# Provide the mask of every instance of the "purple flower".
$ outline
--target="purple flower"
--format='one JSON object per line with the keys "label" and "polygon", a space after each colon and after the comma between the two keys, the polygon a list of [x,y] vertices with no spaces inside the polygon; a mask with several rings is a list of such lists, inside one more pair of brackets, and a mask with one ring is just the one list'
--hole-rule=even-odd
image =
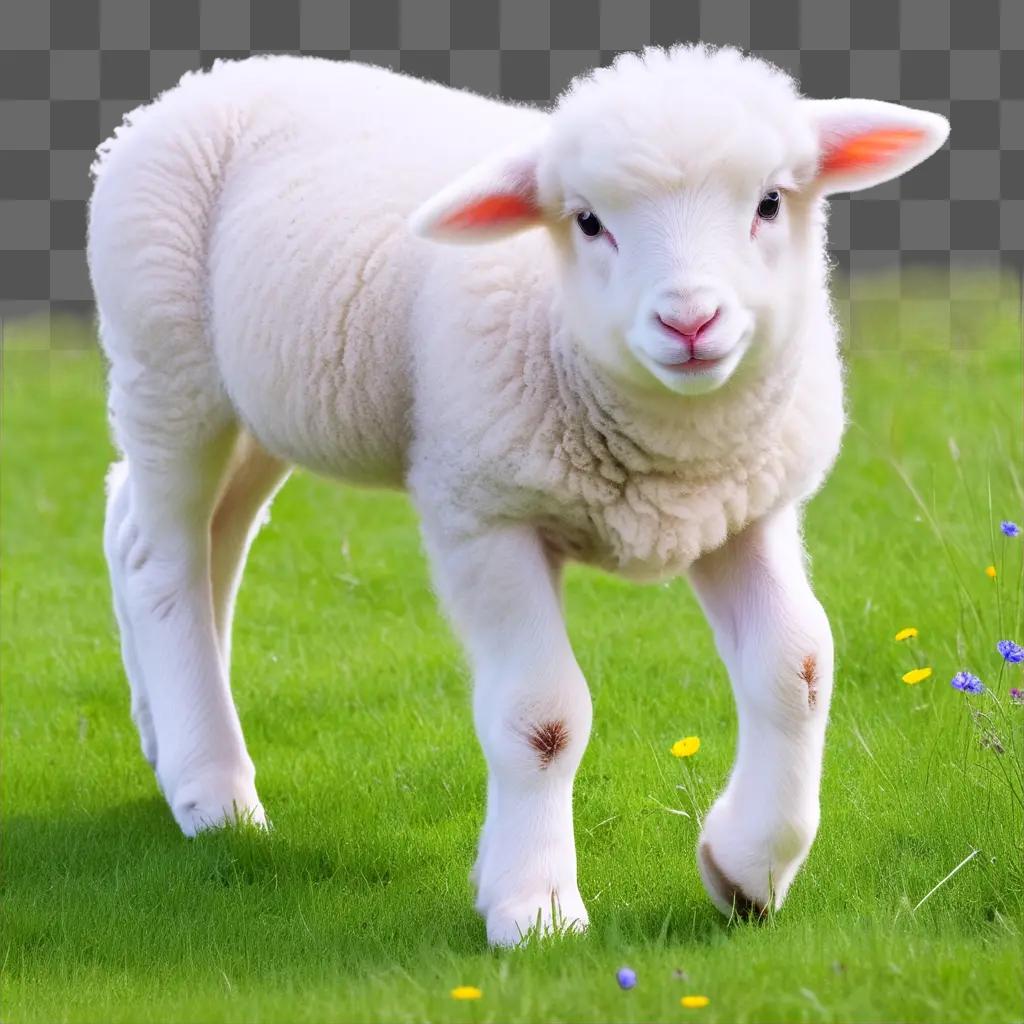
{"label": "purple flower", "polygon": [[984,692],[985,687],[979,678],[970,672],[965,670],[961,670],[956,673],[951,681],[951,686],[956,689],[968,693],[976,694]]}
{"label": "purple flower", "polygon": [[1024,704],[1024,690],[1014,687],[1009,690],[1011,702],[1015,704]]}
{"label": "purple flower", "polygon": [[635,971],[628,967],[621,967],[616,974],[617,981],[621,989],[626,990],[634,988],[637,982],[637,977]]}
{"label": "purple flower", "polygon": [[1008,662],[1014,664],[1024,661],[1024,647],[1011,640],[1001,640],[996,645],[998,653]]}
{"label": "purple flower", "polygon": [[1016,537],[1021,533],[1020,528],[1016,523],[1006,520],[1001,522],[1000,527],[1002,533],[1006,536],[1011,538]]}

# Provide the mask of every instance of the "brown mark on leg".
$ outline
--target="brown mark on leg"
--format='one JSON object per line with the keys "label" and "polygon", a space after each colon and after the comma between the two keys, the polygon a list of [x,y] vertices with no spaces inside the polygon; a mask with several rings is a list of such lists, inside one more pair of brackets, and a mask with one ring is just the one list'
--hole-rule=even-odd
{"label": "brown mark on leg", "polygon": [[700,844],[699,854],[714,888],[724,899],[732,904],[738,916],[748,916],[753,913],[759,917],[764,916],[767,908],[748,897],[738,885],[724,873],[715,860],[709,842]]}
{"label": "brown mark on leg", "polygon": [[545,769],[550,766],[553,760],[567,745],[569,738],[568,730],[564,722],[560,720],[550,720],[534,726],[528,734],[528,741],[530,745],[538,754],[541,768]]}
{"label": "brown mark on leg", "polygon": [[817,695],[817,669],[815,655],[807,655],[803,660],[800,673],[800,677],[807,686],[807,696],[809,708],[812,710],[816,707]]}

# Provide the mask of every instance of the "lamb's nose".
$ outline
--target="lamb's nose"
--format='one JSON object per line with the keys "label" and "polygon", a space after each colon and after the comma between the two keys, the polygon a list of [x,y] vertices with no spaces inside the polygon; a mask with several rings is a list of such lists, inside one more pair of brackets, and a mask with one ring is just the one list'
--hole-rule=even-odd
{"label": "lamb's nose", "polygon": [[663,326],[686,342],[690,345],[695,345],[702,334],[718,316],[719,310],[714,310],[706,313],[702,312],[683,318],[659,314],[658,319]]}

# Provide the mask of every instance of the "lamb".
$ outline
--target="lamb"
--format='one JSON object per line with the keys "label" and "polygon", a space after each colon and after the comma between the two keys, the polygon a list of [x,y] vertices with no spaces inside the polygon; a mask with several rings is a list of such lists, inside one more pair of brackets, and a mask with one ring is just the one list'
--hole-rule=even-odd
{"label": "lamb", "polygon": [[949,133],[944,117],[875,100],[806,100],[787,73],[734,49],[683,45],[628,54],[574,80],[549,111],[512,105],[365,65],[281,56],[218,63],[137,110],[98,152],[87,248],[109,374],[109,416],[122,459],[110,469],[104,539],[135,724],[164,796],[185,835],[236,820],[266,823],[229,684],[231,620],[243,566],[265,510],[294,465],[358,484],[406,489],[418,511],[436,588],[473,669],[473,718],[488,768],[486,818],[472,875],[490,943],[515,944],[531,929],[586,928],[588,915],[578,889],[572,817],[572,784],[591,730],[591,699],[566,635],[560,596],[560,570],[570,559],[643,581],[689,576],[733,683],[740,727],[735,768],[705,820],[696,853],[705,889],[723,913],[780,907],[818,829],[821,762],[833,680],[833,643],[827,617],[809,584],[801,535],[801,511],[836,459],[844,422],[841,366],[827,285],[826,196],[895,178],[936,151]]}

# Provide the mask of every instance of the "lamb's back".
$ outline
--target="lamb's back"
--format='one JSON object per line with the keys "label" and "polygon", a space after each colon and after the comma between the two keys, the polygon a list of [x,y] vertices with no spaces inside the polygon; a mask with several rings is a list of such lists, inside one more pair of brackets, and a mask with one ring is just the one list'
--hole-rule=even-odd
{"label": "lamb's back", "polygon": [[[291,459],[338,476],[375,483],[401,483],[409,441],[413,362],[418,329],[410,310],[429,261],[453,257],[453,250],[410,237],[405,218],[419,203],[485,156],[540,129],[546,115],[366,65],[280,58],[266,69],[243,67],[236,73],[253,76],[254,103],[225,183],[211,239],[211,314],[219,361],[234,403],[268,447]],[[272,379],[253,368],[277,367]],[[268,89],[267,71],[281,79]]]}
{"label": "lamb's back", "polygon": [[[429,262],[452,252],[409,236],[405,218],[417,205],[473,163],[544,128],[545,114],[363,64],[281,56],[217,63],[209,73],[190,75],[152,104],[138,111],[99,162],[95,206],[103,207],[104,238],[129,235],[136,241],[118,260],[99,260],[121,284],[107,288],[141,320],[181,312],[202,324],[228,395],[244,423],[272,452],[330,474],[377,483],[400,484],[409,432],[411,349],[417,337],[410,306]],[[182,273],[158,272],[171,264]]]}

